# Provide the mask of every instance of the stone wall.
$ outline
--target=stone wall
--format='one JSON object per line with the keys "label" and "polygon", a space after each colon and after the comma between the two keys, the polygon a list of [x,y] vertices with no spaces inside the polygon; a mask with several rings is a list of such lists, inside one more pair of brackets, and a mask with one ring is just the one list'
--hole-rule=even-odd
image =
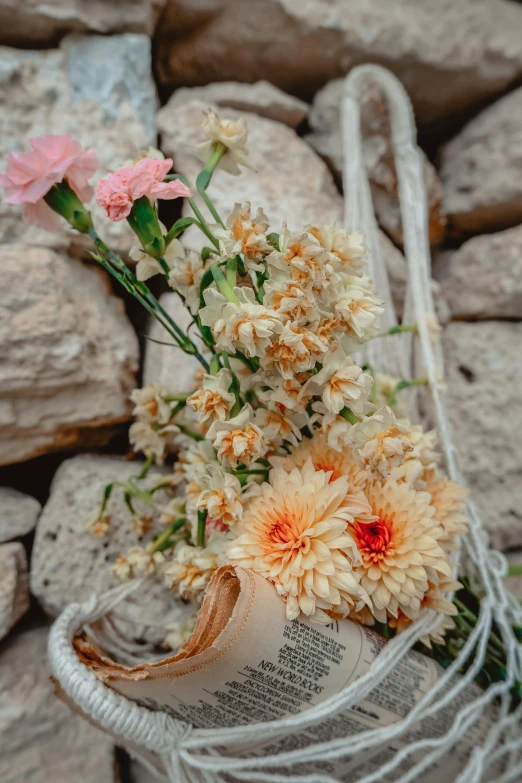
{"label": "stone wall", "polygon": [[[493,543],[515,562],[522,560],[522,361],[522,4],[509,0],[379,0],[249,0],[0,0],[0,157],[25,146],[34,134],[69,132],[98,151],[103,172],[117,167],[151,144],[173,158],[177,170],[192,179],[198,165],[191,148],[204,108],[211,105],[230,116],[248,116],[252,160],[257,168],[234,180],[219,171],[209,190],[223,213],[231,210],[235,198],[263,206],[272,222],[288,219],[291,227],[342,219],[339,99],[343,76],[357,63],[378,62],[399,76],[412,100],[420,133],[429,206],[428,219],[437,301],[446,318],[444,341],[449,404],[463,468]],[[143,773],[117,764],[113,744],[54,699],[45,665],[45,638],[50,620],[69,602],[109,586],[109,565],[134,539],[123,523],[108,545],[87,535],[83,524],[108,475],[125,481],[134,468],[122,458],[128,449],[129,393],[141,378],[190,388],[195,364],[143,336],[162,338],[91,260],[87,245],[65,228],[57,235],[24,226],[12,208],[0,204],[0,249],[3,275],[0,302],[0,508],[0,685],[3,709],[0,725],[0,779],[6,783],[131,783]],[[377,89],[364,97],[362,117],[364,152],[396,307],[403,310],[405,275],[397,186],[385,102]],[[119,630],[133,642],[154,643],[185,610],[161,590],[132,600],[117,620]],[[125,255],[132,240],[126,223],[110,224],[93,208],[108,243]],[[180,307],[174,294],[165,294],[164,305],[171,313]],[[182,241],[199,249],[199,239],[189,229]],[[122,522],[126,510],[116,504],[111,513]],[[511,586],[521,596],[520,579]]]}

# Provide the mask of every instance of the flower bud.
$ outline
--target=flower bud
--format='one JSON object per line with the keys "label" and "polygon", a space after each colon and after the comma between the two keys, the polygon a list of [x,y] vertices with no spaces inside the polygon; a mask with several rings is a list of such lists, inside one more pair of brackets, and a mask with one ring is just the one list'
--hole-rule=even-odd
{"label": "flower bud", "polygon": [[44,197],[45,202],[57,213],[66,219],[74,229],[81,233],[87,233],[93,226],[91,215],[79,198],[65,180],[53,186]]}
{"label": "flower bud", "polygon": [[146,196],[142,196],[133,203],[130,213],[127,218],[128,223],[140,241],[145,252],[155,258],[161,258],[165,252],[165,242],[155,207],[154,207]]}

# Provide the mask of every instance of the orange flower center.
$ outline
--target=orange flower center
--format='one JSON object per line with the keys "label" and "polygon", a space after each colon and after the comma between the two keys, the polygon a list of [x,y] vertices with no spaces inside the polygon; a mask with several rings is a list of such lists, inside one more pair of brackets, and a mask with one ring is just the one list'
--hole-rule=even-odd
{"label": "orange flower center", "polygon": [[369,562],[377,563],[382,560],[385,556],[393,553],[393,545],[391,524],[386,519],[379,519],[369,524],[357,523],[352,526],[355,534],[358,547],[364,561]]}
{"label": "orange flower center", "polygon": [[318,460],[312,458],[313,463],[316,470],[320,470],[326,472],[332,471],[332,474],[329,480],[329,484],[339,478],[344,474],[331,464],[329,464],[325,461]]}
{"label": "orange flower center", "polygon": [[275,518],[268,532],[268,538],[274,544],[279,546],[283,545],[286,550],[290,544],[290,549],[302,549],[306,551],[310,548],[310,541],[308,536],[302,537],[299,531],[299,527],[296,520],[287,514]]}

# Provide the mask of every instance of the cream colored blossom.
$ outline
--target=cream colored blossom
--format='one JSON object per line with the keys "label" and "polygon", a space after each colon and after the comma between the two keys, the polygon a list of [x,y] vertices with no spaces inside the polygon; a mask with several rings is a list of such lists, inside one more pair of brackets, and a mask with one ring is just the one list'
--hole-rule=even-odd
{"label": "cream colored blossom", "polygon": [[213,420],[217,419],[222,420],[226,419],[235,401],[235,395],[228,391],[232,381],[232,373],[226,369],[222,369],[214,376],[205,373],[203,378],[202,387],[194,392],[187,400],[187,404],[196,414],[199,422],[203,422],[210,418]]}
{"label": "cream colored blossom", "polygon": [[216,143],[221,143],[228,149],[219,162],[220,168],[229,173],[235,175],[240,174],[240,166],[252,169],[248,156],[246,145],[248,134],[247,120],[242,116],[238,121],[227,119],[221,120],[214,110],[210,108],[206,111],[202,126],[203,131],[208,140],[196,146],[196,153],[198,158],[206,163],[215,148]]}
{"label": "cream colored blossom", "polygon": [[209,517],[214,520],[221,520],[225,526],[231,526],[241,519],[243,512],[243,506],[241,498],[241,485],[237,477],[216,466],[208,465],[207,470],[207,475],[203,485],[204,489],[197,500],[197,510],[206,511]]}
{"label": "cream colored blossom", "polygon": [[353,444],[353,453],[360,466],[368,469],[381,480],[387,478],[390,473],[391,468],[402,465],[408,452],[413,451],[413,447],[408,439],[409,427],[397,420],[389,407],[385,406],[369,417],[359,423],[354,425],[350,433]]}
{"label": "cream colored blossom", "polygon": [[368,250],[365,243],[365,238],[363,233],[358,231],[349,233],[333,224],[334,225],[326,225],[321,228],[311,226],[308,230],[319,242],[323,248],[337,258],[336,267],[340,268],[353,274],[359,274],[366,264],[366,258]]}
{"label": "cream colored blossom", "polygon": [[302,437],[298,422],[303,426],[306,424],[306,418],[299,422],[299,417],[290,417],[277,410],[272,410],[268,408],[258,408],[255,412],[254,419],[255,423],[260,427],[264,434],[266,441],[271,446],[279,446],[284,440],[296,446]]}
{"label": "cream colored blossom", "polygon": [[[454,603],[448,599],[447,594],[458,591],[463,585],[449,577],[441,576],[437,583],[430,582],[427,590],[421,602],[421,609],[432,609],[441,615],[438,625],[430,633],[420,637],[420,641],[431,650],[432,642],[444,646],[446,631],[454,629],[456,625],[453,617],[458,614],[458,610]],[[389,617],[388,622],[389,626],[396,629],[398,634],[405,631],[413,621],[400,610],[397,618]]]}
{"label": "cream colored blossom", "polygon": [[151,514],[132,514],[128,521],[131,528],[138,536],[142,536],[146,534],[149,530],[153,522],[153,518]]}
{"label": "cream colored blossom", "polygon": [[218,225],[213,227],[213,234],[219,241],[222,256],[229,258],[234,257],[238,254],[242,254],[250,259],[261,260],[273,251],[272,245],[267,241],[266,234],[269,226],[267,217],[260,207],[252,218],[251,211],[251,205],[248,201],[243,204],[236,203],[232,212],[226,220],[226,229]]}
{"label": "cream colored blossom", "polygon": [[310,286],[304,287],[296,280],[284,276],[280,279],[271,276],[264,284],[265,296],[263,301],[266,306],[277,312],[282,321],[290,320],[298,325],[313,324],[318,322],[319,316],[315,294]]}
{"label": "cream colored blossom", "polygon": [[97,515],[86,523],[85,527],[88,532],[97,537],[104,537],[109,533],[111,525],[111,517],[106,514],[101,517]]}
{"label": "cream colored blossom", "polygon": [[178,652],[188,640],[193,633],[197,620],[197,614],[193,614],[186,619],[187,620],[180,621],[171,626],[166,626],[165,629],[167,632],[166,636],[161,646],[166,649],[169,649]]}
{"label": "cream colored blossom", "polygon": [[324,357],[322,369],[308,382],[322,392],[322,400],[328,411],[338,414],[346,407],[351,408],[354,413],[362,413],[369,396],[373,380],[372,376],[366,373],[347,356],[339,345],[334,344]]}
{"label": "cream colored blossom", "polygon": [[111,566],[110,571],[112,575],[121,580],[124,581],[131,579],[133,575],[132,566],[124,555],[120,555]]}
{"label": "cream colored blossom", "polygon": [[438,438],[435,430],[425,432],[421,425],[409,425],[409,432],[403,434],[413,447],[405,456],[404,462],[399,466],[391,468],[390,477],[397,481],[404,481],[417,489],[425,488],[424,474],[428,471],[435,470],[440,459],[440,455],[435,449]]}
{"label": "cream colored blossom", "polygon": [[251,406],[247,404],[242,409],[238,415],[227,421],[214,421],[209,430],[207,436],[212,443],[224,467],[237,467],[239,462],[248,466],[264,455],[267,448],[263,432],[253,421],[253,412]]}
{"label": "cream colored blossom", "polygon": [[431,505],[436,509],[436,516],[444,531],[444,534],[440,541],[441,546],[447,550],[455,549],[457,545],[457,538],[467,532],[467,518],[465,514],[466,500],[469,493],[468,489],[446,478],[440,470],[433,468],[425,471],[423,478],[426,491],[430,493],[431,499]]}
{"label": "cream colored blossom", "polygon": [[[191,250],[185,252],[183,249],[169,262],[170,272],[168,278],[168,282],[172,289],[180,293],[184,299],[187,307],[193,315],[197,314],[200,304],[199,290],[202,278],[205,271],[205,265],[200,254]],[[170,252],[170,244],[167,252]],[[175,239],[172,244],[177,241]]]}
{"label": "cream colored blossom", "polygon": [[197,605],[201,603],[206,588],[215,570],[224,563],[224,552],[228,539],[224,533],[215,532],[209,538],[205,548],[190,545],[184,542],[177,545],[172,562],[167,565],[163,572],[165,583],[172,589],[176,589],[182,599],[192,601]]}
{"label": "cream colored blossom", "polygon": [[276,312],[265,307],[256,302],[255,295],[252,289],[246,288],[235,288],[234,292],[240,304],[229,302],[220,292],[213,288],[209,288],[204,293],[206,307],[200,310],[200,317],[203,325],[210,326],[218,348],[234,353],[236,349],[244,351],[251,357],[263,357],[273,338],[283,330],[283,325]]}
{"label": "cream colored blossom", "polygon": [[153,423],[164,425],[170,421],[172,405],[166,398],[168,396],[167,391],[156,383],[152,383],[142,388],[133,390],[130,395],[130,399],[135,405],[133,411],[133,415],[137,418]]}
{"label": "cream colored blossom", "polygon": [[119,578],[124,579],[141,576],[151,576],[155,571],[155,563],[153,557],[146,550],[139,546],[135,546],[128,550],[125,556],[120,556],[115,562],[111,568],[111,572]]}
{"label": "cream colored blossom", "polygon": [[265,403],[277,408],[283,413],[290,411],[294,413],[304,413],[307,405],[314,394],[308,393],[301,382],[295,377],[285,379],[280,374],[269,374],[262,375],[261,383],[270,388],[258,392],[258,398]]}
{"label": "cream colored blossom", "polygon": [[355,278],[351,285],[345,288],[334,306],[334,312],[351,336],[361,341],[366,340],[375,333],[378,318],[384,311],[383,302],[367,290],[362,283],[356,283]]}
{"label": "cream colored blossom", "polygon": [[174,424],[167,425],[162,427],[150,423],[146,421],[136,421],[129,427],[129,440],[136,452],[142,452],[146,457],[154,459],[157,464],[163,464],[166,452],[174,446],[176,436],[180,431],[178,427]]}
{"label": "cream colored blossom", "polygon": [[435,509],[430,504],[430,494],[416,491],[405,484],[399,484],[389,479],[385,482],[375,481],[368,484],[364,491],[376,520],[367,524],[356,522],[349,524],[350,531],[356,542],[363,563],[354,567],[360,576],[361,585],[371,598],[373,615],[381,622],[386,622],[388,616],[398,617],[399,609],[411,619],[415,619],[418,615],[430,581],[437,583],[442,576],[451,577],[451,569],[439,541],[443,535],[443,529],[434,517]]}
{"label": "cream colored blossom", "polygon": [[[129,252],[129,257],[136,262],[136,275],[139,281],[145,281],[158,274],[165,274],[165,271],[157,260],[144,251],[139,242],[135,242],[132,246]],[[169,269],[173,268],[179,258],[183,258],[184,254],[184,250],[179,239],[173,239],[166,249],[163,257]],[[167,233],[166,227],[161,223],[160,224],[163,234]]]}
{"label": "cream colored blossom", "polygon": [[273,465],[282,467],[289,472],[293,467],[302,468],[310,458],[316,470],[321,470],[330,474],[330,481],[334,481],[341,476],[347,477],[350,488],[356,487],[364,490],[364,486],[371,480],[371,474],[358,465],[349,449],[337,450],[332,448],[328,443],[326,435],[320,431],[316,431],[311,438],[306,438],[285,457],[271,457],[270,460]]}
{"label": "cream colored blossom", "polygon": [[327,623],[331,620],[327,614],[344,602],[351,606],[359,607],[366,599],[365,593],[358,585],[351,572],[358,556],[354,542],[347,529],[347,523],[370,511],[362,491],[349,491],[348,479],[344,477],[331,481],[331,474],[315,470],[310,460],[302,468],[287,472],[281,468],[275,468],[270,475],[270,481],[261,484],[261,494],[250,501],[245,508],[242,521],[233,529],[237,537],[230,545],[226,554],[230,562],[258,573],[273,583],[281,596],[286,600],[287,619],[294,619],[302,613],[318,622]]}
{"label": "cream colored blossom", "polygon": [[330,255],[319,243],[316,238],[306,232],[297,233],[291,232],[284,223],[279,238],[280,251],[275,251],[266,259],[271,273],[271,277],[280,273],[286,274],[305,288],[310,286],[314,290],[319,291],[329,286],[335,274],[331,261]]}
{"label": "cream colored blossom", "polygon": [[280,333],[267,348],[261,365],[266,369],[274,368],[286,379],[292,379],[297,374],[312,369],[318,359],[322,358],[327,348],[324,342],[319,339],[311,330],[287,322]]}

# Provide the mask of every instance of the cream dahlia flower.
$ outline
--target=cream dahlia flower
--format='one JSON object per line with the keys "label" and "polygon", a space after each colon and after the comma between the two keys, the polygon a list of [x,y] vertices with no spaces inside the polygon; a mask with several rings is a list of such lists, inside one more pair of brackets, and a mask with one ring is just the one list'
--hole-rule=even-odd
{"label": "cream dahlia flower", "polygon": [[187,398],[187,404],[196,414],[199,422],[203,422],[210,418],[222,420],[226,419],[235,401],[235,395],[228,391],[232,381],[232,372],[226,369],[221,369],[215,376],[207,374],[203,376],[202,386]]}
{"label": "cream dahlia flower", "polygon": [[286,600],[287,619],[293,620],[302,613],[318,622],[329,623],[328,613],[345,602],[347,606],[358,608],[367,600],[364,590],[358,585],[351,571],[358,559],[357,548],[347,528],[347,523],[361,517],[366,520],[369,508],[363,493],[357,490],[350,490],[348,479],[343,476],[331,481],[331,473],[316,471],[310,459],[301,469],[295,468],[289,472],[277,467],[271,472],[269,481],[261,484],[261,494],[251,499],[245,508],[242,521],[232,530],[237,537],[230,545],[227,551],[228,560],[234,564],[254,571],[272,582],[281,596]]}
{"label": "cream dahlia flower", "polygon": [[350,488],[354,487],[362,489],[371,479],[371,474],[358,466],[349,448],[341,451],[332,448],[328,443],[327,437],[323,432],[316,431],[311,438],[306,438],[285,457],[270,457],[271,464],[282,467],[289,472],[293,467],[302,468],[308,460],[312,461],[315,469],[330,473],[330,481],[334,481],[341,476],[347,477]]}
{"label": "cream dahlia flower", "polygon": [[208,439],[212,441],[223,466],[235,468],[240,462],[248,466],[264,455],[267,449],[263,431],[253,422],[253,412],[251,406],[247,404],[242,409],[238,415],[227,421],[216,420],[211,426],[207,434]]}
{"label": "cream dahlia flower", "polygon": [[216,466],[211,465],[207,467],[207,474],[202,483],[204,487],[197,501],[197,510],[206,511],[211,520],[221,520],[225,526],[229,526],[241,519],[243,512],[243,505],[241,499],[241,486],[237,477]]}
{"label": "cream dahlia flower", "polygon": [[353,453],[360,466],[368,469],[380,479],[384,479],[388,477],[391,468],[402,465],[407,453],[413,451],[413,447],[405,434],[411,430],[406,425],[397,421],[393,413],[389,407],[385,406],[361,422],[353,426],[350,435],[353,445]]}
{"label": "cream dahlia flower", "polygon": [[[441,615],[438,625],[428,634],[420,637],[420,641],[431,650],[433,641],[437,644],[444,645],[445,641],[444,637],[447,630],[451,630],[456,627],[453,617],[458,614],[458,609],[449,599],[447,595],[457,591],[462,588],[462,584],[450,578],[442,576],[437,583],[430,582],[421,604],[421,609],[432,609]],[[389,626],[396,629],[398,634],[407,629],[413,621],[400,610],[397,618],[391,617],[388,621]]]}
{"label": "cream dahlia flower", "polygon": [[333,224],[334,225],[326,225],[321,228],[316,227],[312,227],[307,230],[317,239],[323,248],[337,258],[336,265],[339,268],[354,274],[360,273],[366,264],[366,258],[368,250],[365,243],[365,238],[363,233],[358,231],[349,233]]}
{"label": "cream dahlia flower", "polygon": [[439,542],[444,532],[434,516],[435,510],[429,503],[431,497],[428,493],[415,491],[405,484],[399,484],[390,479],[383,483],[374,480],[364,490],[376,520],[368,524],[356,521],[348,526],[355,540],[363,563],[354,567],[360,577],[361,586],[368,592],[372,602],[374,615],[380,622],[386,622],[388,616],[397,617],[400,610],[411,619],[417,617],[430,582],[437,583],[442,576],[451,577],[452,573],[444,552]]}
{"label": "cream dahlia flower", "polygon": [[423,476],[426,491],[431,495],[431,505],[435,508],[436,517],[445,532],[439,542],[444,549],[448,550],[455,549],[457,537],[467,532],[467,518],[464,513],[468,489],[446,478],[439,469],[426,470]]}
{"label": "cream dahlia flower", "polygon": [[240,166],[252,169],[253,168],[249,160],[246,145],[248,134],[247,120],[242,116],[238,121],[227,119],[221,120],[214,110],[209,108],[206,112],[202,125],[202,129],[208,140],[196,146],[196,153],[198,158],[206,163],[215,148],[216,143],[221,143],[228,149],[218,164],[225,171],[234,175],[240,175]]}
{"label": "cream dahlia flower", "polygon": [[341,346],[334,344],[324,358],[322,369],[311,379],[309,383],[322,389],[322,400],[327,410],[335,414],[340,413],[344,407],[349,406],[356,414],[362,414],[364,404],[368,400],[373,380],[372,376],[366,373],[347,356]]}
{"label": "cream dahlia flower", "polygon": [[226,229],[218,225],[213,227],[213,232],[220,244],[221,254],[227,258],[232,258],[241,253],[250,259],[261,260],[273,251],[272,245],[268,242],[266,235],[269,225],[267,217],[260,207],[254,217],[251,216],[251,205],[249,201],[242,204],[236,203],[232,212],[226,220]]}

